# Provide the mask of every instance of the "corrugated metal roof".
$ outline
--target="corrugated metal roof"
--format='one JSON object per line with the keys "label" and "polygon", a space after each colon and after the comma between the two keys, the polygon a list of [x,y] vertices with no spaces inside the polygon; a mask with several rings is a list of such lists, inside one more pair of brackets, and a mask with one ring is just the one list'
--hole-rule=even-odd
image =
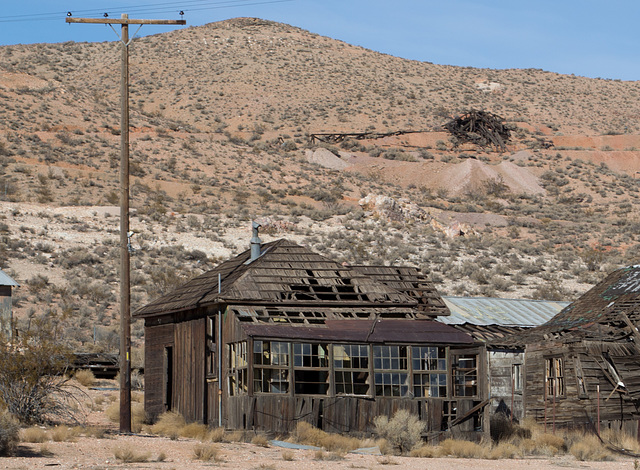
{"label": "corrugated metal roof", "polygon": [[8,275],[1,270],[0,271],[0,285],[5,286],[12,286],[19,287],[19,284],[13,279]]}
{"label": "corrugated metal roof", "polygon": [[450,316],[437,318],[441,322],[449,324],[459,324],[470,323],[476,325],[492,325],[533,327],[543,324],[555,316],[571,302],[536,300],[488,298],[480,297],[458,297],[442,296],[444,301],[451,312]]}

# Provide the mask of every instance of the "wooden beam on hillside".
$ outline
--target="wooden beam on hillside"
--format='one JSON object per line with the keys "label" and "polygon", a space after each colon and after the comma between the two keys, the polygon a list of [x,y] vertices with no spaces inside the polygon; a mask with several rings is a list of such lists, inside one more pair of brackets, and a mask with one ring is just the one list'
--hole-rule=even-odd
{"label": "wooden beam on hillside", "polygon": [[310,134],[310,140],[313,144],[317,141],[328,143],[338,143],[343,141],[348,138],[353,138],[357,140],[373,139],[377,139],[392,136],[396,136],[414,133],[428,132],[424,130],[400,130],[385,133],[369,132],[338,133],[316,133]]}

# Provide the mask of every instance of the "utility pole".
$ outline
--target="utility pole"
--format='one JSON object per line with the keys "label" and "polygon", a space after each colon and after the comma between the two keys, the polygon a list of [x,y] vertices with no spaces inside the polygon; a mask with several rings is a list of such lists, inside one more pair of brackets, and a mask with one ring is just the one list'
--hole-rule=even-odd
{"label": "utility pole", "polygon": [[121,30],[120,40],[122,47],[121,82],[121,136],[120,203],[121,207],[120,220],[120,244],[121,262],[120,275],[121,279],[120,294],[120,351],[119,355],[120,363],[120,413],[119,428],[121,433],[131,433],[131,346],[130,323],[130,275],[129,230],[129,88],[128,49],[130,42],[128,24],[149,25],[186,25],[186,20],[157,20],[129,19],[127,14],[122,14],[121,19],[103,18],[80,18],[66,17],[66,23],[108,24],[113,28],[112,24],[121,24]]}

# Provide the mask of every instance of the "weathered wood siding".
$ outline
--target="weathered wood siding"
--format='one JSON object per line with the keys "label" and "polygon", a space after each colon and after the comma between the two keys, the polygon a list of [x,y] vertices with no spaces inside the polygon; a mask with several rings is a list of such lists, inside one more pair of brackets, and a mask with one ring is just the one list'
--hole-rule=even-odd
{"label": "weathered wood siding", "polygon": [[7,338],[11,337],[12,317],[12,286],[0,286],[0,330]]}
{"label": "weathered wood siding", "polygon": [[205,318],[199,318],[175,324],[174,374],[173,410],[183,415],[188,422],[194,421],[203,422],[205,418],[204,408],[205,404]]}
{"label": "weathered wood siding", "polygon": [[513,367],[517,364],[521,364],[522,376],[524,380],[524,353],[516,352],[488,351],[487,354],[489,375],[488,373],[491,401],[491,412],[494,413],[502,401],[513,414],[513,417],[520,420],[524,417],[524,409],[522,391],[513,390],[514,386],[513,379]]}
{"label": "weathered wood siding", "polygon": [[[369,434],[375,432],[374,418],[381,415],[391,417],[398,409],[406,409],[426,423],[425,434],[436,439],[448,436],[447,423],[443,421],[443,405],[446,400],[435,399],[429,400],[418,400],[402,398],[383,398],[369,399],[353,397],[300,397],[285,395],[267,395],[247,396],[229,397],[226,418],[227,427],[233,429],[247,429],[286,434],[294,430],[298,422],[305,421],[328,432]],[[453,427],[450,432],[457,437],[473,439],[482,435],[474,425],[474,419],[472,418]],[[457,416],[461,416],[478,404],[478,399],[455,399],[457,410]],[[483,429],[489,425],[484,423]]]}
{"label": "weathered wood siding", "polygon": [[[585,427],[592,429],[597,426],[598,406],[598,398],[597,387],[600,386],[600,420],[602,430],[614,423],[629,421],[635,423],[638,419],[638,411],[632,403],[617,392],[613,392],[615,386],[606,377],[598,361],[602,364],[604,360],[586,352],[585,348],[579,343],[564,345],[541,343],[527,346],[526,355],[525,410],[526,416],[535,418],[539,422],[546,423],[547,427]],[[553,397],[547,397],[545,407],[545,359],[552,350],[554,355],[560,355],[564,360],[565,396],[556,397],[554,402]],[[579,359],[587,394],[579,394],[576,370],[576,358]],[[624,358],[612,356],[616,365],[625,363]],[[629,428],[635,428],[637,433],[637,426],[633,423]]]}
{"label": "weathered wood siding", "polygon": [[174,324],[167,324],[165,325],[147,326],[145,328],[145,412],[151,419],[155,419],[159,415],[165,411],[165,400],[166,392],[165,390],[166,380],[164,376],[165,368],[165,348],[174,346]]}

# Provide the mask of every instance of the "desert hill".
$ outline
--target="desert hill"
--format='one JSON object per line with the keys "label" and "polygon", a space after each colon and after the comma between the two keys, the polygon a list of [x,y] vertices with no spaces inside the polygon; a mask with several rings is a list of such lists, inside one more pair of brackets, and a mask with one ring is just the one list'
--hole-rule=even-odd
{"label": "desert hill", "polygon": [[[421,266],[446,294],[570,299],[588,288],[612,267],[638,260],[638,173],[640,169],[640,83],[567,76],[539,70],[494,70],[436,65],[392,57],[321,36],[288,25],[250,18],[240,18],[136,39],[131,45],[131,146],[133,254],[132,258],[133,308],[248,246],[250,219],[262,220],[264,241],[287,236],[337,260],[358,263],[399,263]],[[73,324],[66,334],[86,348],[111,349],[117,322],[119,115],[119,52],[117,43],[67,43],[0,46],[0,265],[21,283],[15,308],[22,321],[42,313]],[[442,124],[471,108],[497,113],[513,130],[506,151],[455,143]],[[317,139],[323,133],[336,134],[335,138]]]}

